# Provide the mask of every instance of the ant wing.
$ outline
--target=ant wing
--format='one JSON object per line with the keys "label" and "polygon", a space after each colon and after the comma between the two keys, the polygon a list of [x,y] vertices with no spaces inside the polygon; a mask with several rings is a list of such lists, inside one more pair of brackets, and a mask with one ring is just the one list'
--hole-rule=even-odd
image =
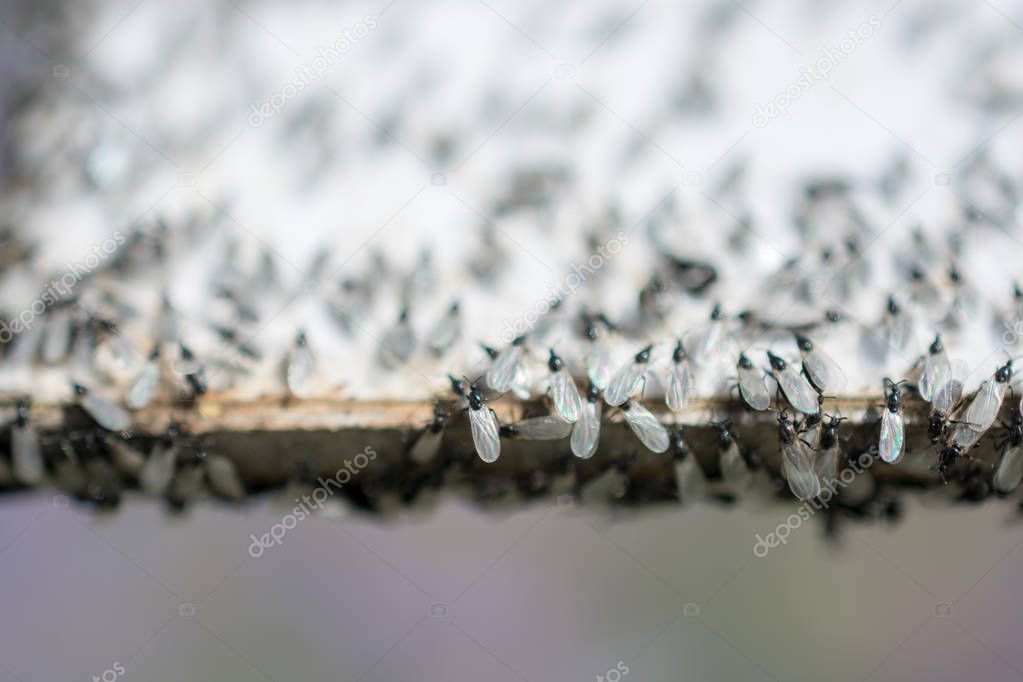
{"label": "ant wing", "polygon": [[834,394],[843,390],[847,384],[847,377],[835,361],[829,356],[815,347],[813,351],[806,354],[803,360],[803,366],[812,381],[822,392]]}
{"label": "ant wing", "polygon": [[802,441],[797,438],[790,443],[782,444],[782,461],[783,469],[791,491],[799,500],[811,500],[819,495],[821,488],[820,480],[815,470],[810,451]]}
{"label": "ant wing", "polygon": [[930,402],[934,400],[938,390],[945,385],[951,377],[951,365],[947,354],[943,351],[936,354],[927,354],[921,374],[917,384],[918,390],[922,398]]}
{"label": "ant wing", "polygon": [[566,422],[573,423],[578,419],[581,406],[581,399],[576,384],[567,369],[563,369],[553,373],[551,377],[551,390],[554,407],[558,415]]}
{"label": "ant wing", "polygon": [[963,419],[972,430],[982,433],[992,426],[1003,401],[1007,385],[1003,382],[999,382],[992,378],[987,381],[978,391],[967,409]]}
{"label": "ant wing", "polygon": [[301,345],[293,348],[288,358],[285,373],[285,377],[288,390],[297,397],[303,397],[308,396],[313,372],[314,361],[312,351],[307,345]]}
{"label": "ant wing", "polygon": [[11,453],[13,473],[16,480],[28,485],[36,485],[42,482],[45,474],[45,467],[38,436],[34,428],[28,425],[22,426],[15,426],[11,429]]}
{"label": "ant wing", "polygon": [[630,360],[628,364],[621,368],[612,378],[605,393],[604,399],[607,404],[613,406],[622,405],[637,389],[647,369],[646,365]]}
{"label": "ant wing", "polygon": [[688,361],[684,360],[674,364],[669,375],[668,388],[665,395],[666,403],[670,410],[677,413],[683,410],[691,395],[693,387],[693,378],[691,369]]}
{"label": "ant wing", "polygon": [[477,410],[469,409],[469,415],[472,438],[478,454],[484,462],[491,463],[497,460],[500,454],[500,447],[499,432],[495,415],[489,408],[483,407]]}
{"label": "ant wing", "polygon": [[1002,457],[993,479],[993,485],[996,491],[1005,494],[1013,492],[1019,485],[1023,476],[1023,447],[1016,445],[1007,444],[1004,449]]}
{"label": "ant wing", "polygon": [[798,411],[805,414],[815,414],[819,408],[816,393],[802,375],[790,363],[786,369],[778,374],[777,379],[789,403]]}
{"label": "ant wing", "polygon": [[159,378],[159,364],[149,359],[144,366],[126,396],[125,403],[129,409],[136,410],[146,407],[151,401],[155,394]]}
{"label": "ant wing", "polygon": [[98,424],[109,431],[127,431],[131,425],[131,418],[128,412],[118,405],[99,396],[91,391],[81,397],[81,405]]}
{"label": "ant wing", "polygon": [[951,415],[955,408],[961,400],[966,379],[969,373],[968,364],[962,359],[951,362],[948,373],[943,383],[938,384],[932,401],[934,409],[939,413],[946,416]]}
{"label": "ant wing", "polygon": [[721,453],[719,465],[723,479],[733,492],[740,492],[746,490],[752,482],[752,475],[736,444],[732,442],[727,449]]}
{"label": "ant wing", "polygon": [[419,436],[413,444],[409,451],[409,457],[411,461],[420,464],[426,464],[434,459],[439,449],[443,435],[443,428],[436,431],[428,426]]}
{"label": "ant wing", "polygon": [[526,419],[514,424],[517,437],[528,440],[558,440],[568,437],[573,428],[572,424],[555,415],[550,415]]}
{"label": "ant wing", "polygon": [[595,453],[599,440],[601,421],[601,410],[599,401],[592,402],[586,399],[582,404],[579,418],[572,429],[570,443],[573,454],[582,459],[587,459]]}
{"label": "ant wing", "polygon": [[503,350],[498,356],[486,374],[487,384],[495,390],[501,393],[506,392],[511,386],[516,377],[517,369],[522,353],[522,345],[512,344]]}
{"label": "ant wing", "polygon": [[749,406],[756,410],[762,411],[767,409],[770,405],[771,399],[761,370],[755,367],[747,368],[739,367],[737,371],[738,375],[740,393]]}
{"label": "ant wing", "polygon": [[884,409],[882,415],[881,428],[879,442],[879,453],[883,461],[891,464],[896,462],[902,457],[904,442],[904,426],[902,414]]}
{"label": "ant wing", "polygon": [[206,473],[210,488],[218,496],[235,501],[244,499],[246,495],[245,488],[234,462],[222,455],[210,455],[206,461]]}
{"label": "ant wing", "polygon": [[685,503],[703,496],[706,488],[706,482],[702,469],[693,454],[689,454],[675,464],[675,474],[677,493],[681,502]]}
{"label": "ant wing", "polygon": [[177,455],[177,449],[175,445],[169,445],[159,444],[153,451],[146,460],[140,473],[139,480],[142,489],[150,495],[162,495],[169,486],[174,474]]}
{"label": "ant wing", "polygon": [[831,487],[838,478],[841,449],[837,442],[833,446],[817,453],[814,463],[814,470],[820,481],[822,488],[827,487]]}
{"label": "ant wing", "polygon": [[663,453],[668,449],[670,442],[669,436],[666,429],[648,409],[639,403],[632,403],[628,410],[624,412],[627,423],[643,444],[652,451],[656,453]]}
{"label": "ant wing", "polygon": [[606,345],[603,341],[598,339],[590,344],[590,350],[584,360],[587,375],[591,383],[598,387],[599,389],[604,390],[608,387],[612,373],[610,356]]}

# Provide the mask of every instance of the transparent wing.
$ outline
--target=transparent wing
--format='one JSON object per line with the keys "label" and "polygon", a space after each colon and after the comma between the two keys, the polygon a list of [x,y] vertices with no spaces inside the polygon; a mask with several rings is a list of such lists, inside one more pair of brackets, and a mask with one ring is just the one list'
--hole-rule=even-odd
{"label": "transparent wing", "polygon": [[148,360],[127,395],[125,401],[128,408],[134,410],[138,410],[147,406],[155,395],[159,376],[159,366],[154,362]]}
{"label": "transparent wing", "polygon": [[610,360],[606,345],[599,340],[590,344],[590,350],[584,361],[585,366],[588,378],[593,384],[603,391],[607,388],[611,378],[611,373]]}
{"label": "transparent wing", "polygon": [[313,357],[311,349],[303,345],[293,348],[290,354],[286,371],[286,381],[288,389],[294,396],[303,397],[309,394],[310,387],[313,371]]}
{"label": "transparent wing", "polygon": [[447,312],[438,323],[433,328],[428,335],[427,341],[430,349],[437,355],[443,355],[455,342],[461,333],[461,315],[457,312]]}
{"label": "transparent wing", "polygon": [[574,380],[565,368],[552,374],[551,379],[551,391],[555,410],[566,422],[573,423],[579,418],[581,399]]}
{"label": "transparent wing", "polygon": [[122,407],[90,392],[81,397],[82,406],[99,425],[110,431],[124,431],[129,429],[131,425],[131,419],[129,413]]}
{"label": "transparent wing", "polygon": [[212,455],[206,460],[206,472],[210,488],[214,493],[222,497],[233,500],[240,500],[245,498],[246,494],[245,487],[233,462],[224,456]]}
{"label": "transparent wing", "polygon": [[818,412],[817,394],[802,375],[790,364],[778,377],[779,383],[786,397],[794,409],[805,414],[812,414]]}
{"label": "transparent wing", "polygon": [[888,345],[897,352],[902,352],[910,345],[910,341],[912,337],[912,324],[908,314],[903,313],[898,315],[893,316],[889,324],[888,333]]}
{"label": "transparent wing", "polygon": [[151,495],[162,495],[170,483],[173,476],[175,467],[176,451],[175,447],[168,447],[158,446],[147,459],[140,474],[140,484],[143,490]]}
{"label": "transparent wing", "polygon": [[11,450],[13,474],[19,482],[29,485],[36,485],[42,482],[45,474],[45,468],[37,433],[31,426],[13,426],[11,434]]}
{"label": "transparent wing", "polygon": [[840,448],[837,444],[833,446],[817,453],[814,462],[814,469],[821,483],[822,488],[831,486],[838,479],[839,471],[839,460],[841,452]]}
{"label": "transparent wing", "polygon": [[918,390],[921,396],[929,402],[933,401],[939,389],[949,380],[951,372],[951,366],[946,353],[942,352],[937,354],[928,354],[924,362],[924,366],[918,381]]}
{"label": "transparent wing", "polygon": [[530,389],[531,381],[531,372],[525,363],[520,362],[516,366],[514,378],[510,386],[511,391],[521,400],[526,401],[531,398],[531,393]]}
{"label": "transparent wing", "polygon": [[56,364],[62,361],[70,348],[72,324],[70,310],[58,309],[52,312],[46,327],[46,333],[42,349],[42,359],[47,364]]}
{"label": "transparent wing", "polygon": [[569,436],[573,429],[572,424],[565,421],[557,416],[551,415],[522,420],[514,425],[517,432],[517,437],[529,440],[559,440]]}
{"label": "transparent wing", "polygon": [[847,383],[847,378],[839,366],[827,355],[822,351],[816,348],[811,352],[806,354],[803,360],[804,367],[816,386],[826,393],[836,393],[844,389]]}
{"label": "transparent wing", "polygon": [[418,437],[409,452],[410,460],[418,464],[425,464],[433,460],[437,453],[442,440],[443,430],[435,432],[430,428],[426,428]]}
{"label": "transparent wing", "polygon": [[666,394],[666,403],[673,412],[679,412],[684,408],[690,397],[693,386],[693,381],[691,369],[687,360],[679,363],[674,363],[669,378]]}
{"label": "transparent wing", "polygon": [[500,454],[500,444],[498,428],[495,416],[489,408],[484,407],[478,410],[469,410],[471,431],[475,447],[481,459],[485,462],[490,463],[496,461]]}
{"label": "transparent wing", "polygon": [[745,369],[739,366],[738,375],[740,392],[745,401],[755,410],[766,410],[770,405],[770,396],[761,370],[754,368]]}
{"label": "transparent wing", "polygon": [[811,500],[821,493],[820,480],[814,468],[810,450],[797,437],[792,443],[782,444],[782,464],[791,491],[799,500]]}
{"label": "transparent wing", "polygon": [[895,463],[901,458],[904,442],[904,427],[902,415],[884,408],[882,413],[881,428],[879,442],[879,454],[882,460],[888,463]]}
{"label": "transparent wing", "polygon": [[965,380],[969,373],[968,365],[962,360],[956,360],[951,363],[949,372],[945,380],[940,383],[936,389],[933,404],[935,410],[946,417],[951,414],[962,398]]}
{"label": "transparent wing", "polygon": [[625,413],[626,420],[630,427],[640,440],[647,448],[656,453],[665,452],[669,446],[669,436],[665,428],[647,408],[640,404],[634,402]]}
{"label": "transparent wing", "polygon": [[1023,449],[1019,446],[1006,445],[1002,457],[993,479],[993,483],[995,490],[1003,494],[1012,492],[1018,487],[1023,477]]}
{"label": "transparent wing", "polygon": [[601,412],[599,402],[591,402],[587,400],[583,402],[580,415],[572,430],[570,443],[573,454],[584,459],[591,457],[596,450],[599,440]]}
{"label": "transparent wing", "polygon": [[486,374],[487,384],[495,390],[502,393],[507,391],[515,379],[517,369],[523,348],[519,345],[510,345],[500,353]]}
{"label": "transparent wing", "polygon": [[965,423],[957,426],[954,433],[953,438],[955,443],[964,449],[971,447],[983,436],[984,431],[977,430]]}
{"label": "transparent wing", "polygon": [[706,488],[705,478],[701,468],[693,455],[689,454],[681,461],[675,463],[675,472],[677,493],[680,501],[686,503],[703,496]]}
{"label": "transparent wing", "polygon": [[390,354],[393,358],[387,358],[389,366],[395,359],[401,362],[407,361],[411,356],[414,350],[416,341],[414,332],[411,326],[406,321],[399,323],[389,332],[383,338],[382,348],[384,357]]}
{"label": "transparent wing", "polygon": [[637,390],[647,367],[643,364],[631,361],[623,367],[612,377],[604,396],[605,402],[612,406],[622,405]]}
{"label": "transparent wing", "polygon": [[720,455],[720,467],[723,480],[734,492],[740,492],[747,489],[752,482],[752,473],[749,469],[737,446],[734,442]]}
{"label": "transparent wing", "polygon": [[1003,401],[1007,384],[990,379],[979,389],[967,410],[963,419],[970,428],[976,431],[983,432],[990,428],[996,417]]}

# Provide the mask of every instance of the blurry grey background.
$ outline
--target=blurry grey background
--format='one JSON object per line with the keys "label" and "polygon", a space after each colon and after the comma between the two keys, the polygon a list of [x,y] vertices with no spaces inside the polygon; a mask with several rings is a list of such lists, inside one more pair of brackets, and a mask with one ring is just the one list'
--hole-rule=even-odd
{"label": "blurry grey background", "polygon": [[[335,509],[304,521],[257,559],[249,555],[250,537],[280,522],[284,509],[271,495],[236,508],[206,502],[180,518],[170,517],[158,503],[129,496],[120,512],[103,516],[44,491],[0,498],[0,679],[25,682],[70,679],[181,680],[559,680],[625,679],[634,680],[1013,680],[1023,678],[1022,628],[1023,531],[1013,504],[952,508],[924,497],[907,500],[904,520],[895,526],[846,526],[838,542],[825,542],[819,518],[805,523],[763,559],[752,554],[756,537],[773,531],[794,510],[788,505],[655,507],[632,511],[548,502],[502,512],[480,510],[452,498],[435,509],[383,521]],[[9,162],[12,136],[7,122],[56,76],[48,53],[69,61],[62,40],[88,13],[36,3],[5,3],[0,43],[4,121],[0,165]],[[866,4],[854,14],[902,17],[908,40],[927,40],[928,22],[961,12],[1019,39],[1023,16],[1017,3],[972,3],[969,9],[905,0]],[[769,20],[778,7],[724,2],[761,46],[785,42]],[[896,127],[919,147],[934,148],[944,131],[921,110],[896,106]],[[844,140],[846,148],[885,137],[885,125],[848,107],[819,84],[807,99],[830,98],[858,128]],[[525,17],[512,4],[477,7],[488,29],[520,34]],[[105,3],[107,33],[132,36],[131,16],[142,3]],[[217,2],[216,13],[240,13],[265,49],[279,49],[249,5]],[[656,1],[619,7],[619,20],[658,16]],[[852,78],[865,91],[899,92],[901,83]],[[929,54],[947,54],[962,47],[943,36]],[[941,62],[907,59],[903,69],[941,69]],[[806,150],[814,150],[820,130],[804,128]],[[826,41],[805,30],[808,51]],[[785,84],[784,78],[760,93],[762,102]],[[780,157],[792,151],[792,137],[775,148]],[[518,36],[523,53],[533,38]]]}
{"label": "blurry grey background", "polygon": [[566,680],[594,680],[623,661],[632,680],[1016,680],[1023,666],[1018,634],[1023,623],[1019,582],[1023,572],[1023,528],[1004,505],[957,508],[911,501],[904,521],[894,527],[848,527],[837,544],[825,543],[818,522],[806,523],[764,558],[753,557],[754,537],[774,530],[792,510],[787,508],[664,507],[612,514],[605,509],[537,504],[510,512],[482,512],[451,499],[429,514],[382,521],[358,516],[320,516],[303,521],[257,559],[247,553],[252,540],[282,518],[268,499],[235,509],[206,503],[182,518],[169,518],[158,504],[132,498],[114,515],[99,517],[80,507],[57,508],[46,494],[6,497],[0,510],[0,659],[5,680],[89,679],[121,662],[127,680]]}

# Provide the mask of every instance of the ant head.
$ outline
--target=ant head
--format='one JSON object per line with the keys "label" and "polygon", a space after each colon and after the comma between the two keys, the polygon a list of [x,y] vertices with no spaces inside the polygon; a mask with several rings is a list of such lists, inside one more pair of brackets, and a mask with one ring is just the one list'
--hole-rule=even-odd
{"label": "ant head", "polygon": [[587,389],[587,400],[592,403],[596,403],[600,396],[601,391],[600,391],[599,387],[592,383],[590,383]]}
{"label": "ant head", "polygon": [[796,343],[800,351],[809,353],[813,351],[814,346],[811,340],[804,335],[797,332],[794,336],[795,336]]}
{"label": "ant head", "polygon": [[745,354],[744,352],[741,352],[738,361],[738,366],[743,369],[753,369],[753,364]]}
{"label": "ant head", "polygon": [[685,359],[687,355],[681,339],[679,339],[673,352],[672,359],[676,364],[681,362]]}
{"label": "ant head", "polygon": [[463,380],[455,378],[455,377],[449,374],[448,376],[450,383],[452,391],[460,396],[464,396],[466,392],[466,384]]}
{"label": "ant head", "polygon": [[649,362],[653,346],[652,344],[647,346],[637,353],[634,359],[636,364],[644,364]]}
{"label": "ant head", "polygon": [[784,359],[769,350],[768,349],[767,353],[772,369],[775,371],[781,372],[786,368],[787,364]]}
{"label": "ant head", "polygon": [[1000,383],[1007,383],[1011,380],[1013,373],[1012,367],[1013,363],[1013,359],[1009,358],[1006,363],[995,372],[995,379]]}
{"label": "ant head", "polygon": [[474,383],[470,388],[467,397],[470,408],[475,411],[482,409],[484,402],[479,390],[477,386]]}
{"label": "ant head", "polygon": [[929,348],[929,353],[932,355],[937,355],[943,351],[943,346],[940,335],[935,336],[934,340]]}
{"label": "ant head", "polygon": [[559,357],[552,348],[549,352],[548,366],[551,372],[557,372],[563,369],[564,365],[563,359]]}

